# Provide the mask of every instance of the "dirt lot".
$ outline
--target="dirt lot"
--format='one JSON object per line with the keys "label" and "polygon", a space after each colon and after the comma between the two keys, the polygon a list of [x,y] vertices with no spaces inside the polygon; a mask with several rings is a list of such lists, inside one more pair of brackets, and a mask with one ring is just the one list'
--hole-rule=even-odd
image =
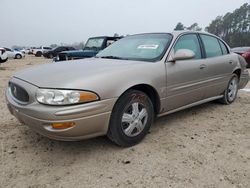
{"label": "dirt lot", "polygon": [[43,63],[50,63],[51,60],[33,57],[27,57],[23,60],[11,60],[0,66],[0,145],[0,187],[30,187],[34,188],[47,187],[144,187],[241,187],[250,187],[250,92],[240,91],[236,102],[229,106],[221,105],[213,102],[157,119],[149,134],[139,145],[126,149],[117,147],[104,137],[78,142],[63,142],[50,140],[37,134],[24,125],[20,124],[14,117],[10,115],[5,104],[4,92],[10,77],[15,71]]}

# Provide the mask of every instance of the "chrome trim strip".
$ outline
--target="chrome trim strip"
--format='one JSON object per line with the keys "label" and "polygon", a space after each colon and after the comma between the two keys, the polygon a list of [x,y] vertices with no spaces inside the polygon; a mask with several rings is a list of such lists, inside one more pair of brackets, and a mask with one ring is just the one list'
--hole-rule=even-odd
{"label": "chrome trim strip", "polygon": [[168,111],[164,113],[156,115],[158,116],[156,117],[159,117],[173,113],[179,111],[195,106],[205,103],[218,99],[222,98],[224,96],[222,95],[218,96],[217,96],[206,99],[190,104],[186,105],[176,109]]}
{"label": "chrome trim strip", "polygon": [[195,86],[202,85],[202,84],[215,81],[220,80],[226,77],[227,76],[219,76],[221,77],[211,78],[207,80],[200,81],[195,83],[188,84],[183,86],[182,86],[177,87],[171,86],[175,88],[171,89],[170,90],[170,91],[174,91],[184,89]]}

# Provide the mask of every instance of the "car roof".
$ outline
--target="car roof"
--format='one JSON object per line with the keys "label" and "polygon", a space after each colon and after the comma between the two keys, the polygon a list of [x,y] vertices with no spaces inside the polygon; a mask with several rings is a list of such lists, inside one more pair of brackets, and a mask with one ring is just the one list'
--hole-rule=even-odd
{"label": "car roof", "polygon": [[173,30],[175,31],[165,32],[157,32],[145,33],[141,33],[129,35],[128,36],[138,35],[149,34],[170,34],[174,36],[175,37],[177,37],[182,34],[191,33],[196,33],[209,35],[219,38],[219,37],[213,34],[206,32],[202,31],[198,31],[184,30],[177,31]]}
{"label": "car roof", "polygon": [[[152,34],[168,34],[172,35],[174,39],[178,38],[180,35],[185,34],[191,33],[196,34],[202,34],[212,36],[220,40],[221,40],[229,47],[221,38],[213,34],[203,31],[197,31],[185,30],[175,31],[176,30],[169,32],[158,32],[146,33],[142,33],[136,34],[134,35]],[[132,36],[133,36],[133,35],[129,35]]]}
{"label": "car roof", "polygon": [[118,37],[104,36],[98,36],[96,37],[91,37],[88,39],[99,38],[106,38],[111,40],[114,39],[119,39],[124,37],[118,36]]}

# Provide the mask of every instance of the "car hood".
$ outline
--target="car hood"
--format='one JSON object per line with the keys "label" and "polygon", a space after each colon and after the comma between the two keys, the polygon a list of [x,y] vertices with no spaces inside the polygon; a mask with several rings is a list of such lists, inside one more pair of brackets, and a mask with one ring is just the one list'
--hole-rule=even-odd
{"label": "car hood", "polygon": [[82,50],[68,50],[70,51],[65,51],[59,52],[65,54],[78,53],[82,53],[84,51]]}
{"label": "car hood", "polygon": [[136,66],[140,67],[146,64],[151,64],[148,62],[135,61],[119,60],[108,59],[94,58],[85,59],[55,63],[41,65],[17,72],[14,77],[25,81],[42,88],[57,88],[80,89],[84,89],[84,82],[93,83],[97,82],[101,82],[103,78],[109,77],[114,74],[126,74],[126,71],[134,71]]}

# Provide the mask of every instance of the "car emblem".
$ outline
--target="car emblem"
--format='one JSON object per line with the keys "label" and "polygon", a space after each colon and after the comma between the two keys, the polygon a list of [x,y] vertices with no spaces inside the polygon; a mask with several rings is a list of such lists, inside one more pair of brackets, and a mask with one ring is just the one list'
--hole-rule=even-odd
{"label": "car emblem", "polygon": [[17,96],[17,89],[14,85],[13,90],[14,97],[15,96]]}

